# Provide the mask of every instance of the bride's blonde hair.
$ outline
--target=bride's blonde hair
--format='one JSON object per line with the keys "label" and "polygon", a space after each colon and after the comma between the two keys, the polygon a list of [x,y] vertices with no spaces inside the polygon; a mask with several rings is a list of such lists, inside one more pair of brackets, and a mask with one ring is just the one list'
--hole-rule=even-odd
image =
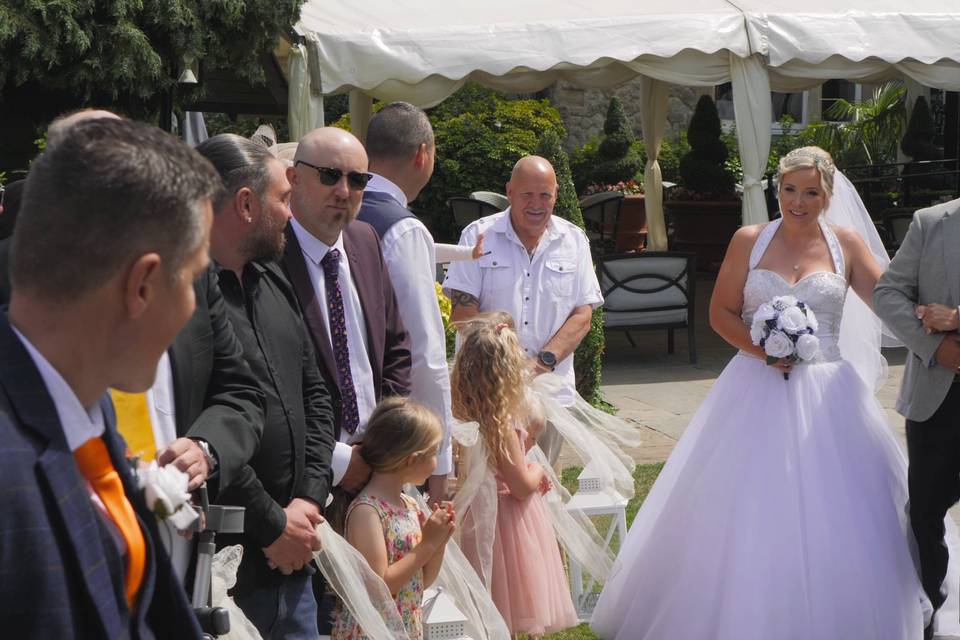
{"label": "bride's blonde hair", "polygon": [[500,460],[508,459],[507,438],[515,438],[513,420],[523,405],[528,380],[527,358],[517,336],[511,316],[503,311],[478,315],[458,324],[461,342],[451,376],[452,413],[457,420],[478,422],[488,453],[488,462],[495,467]]}

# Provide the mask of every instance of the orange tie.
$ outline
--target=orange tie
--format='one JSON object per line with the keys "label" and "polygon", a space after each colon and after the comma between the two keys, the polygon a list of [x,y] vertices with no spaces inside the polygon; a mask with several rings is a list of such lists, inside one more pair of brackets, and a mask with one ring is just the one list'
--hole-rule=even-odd
{"label": "orange tie", "polygon": [[109,454],[102,439],[98,437],[90,439],[74,452],[75,461],[82,476],[88,481],[103,503],[114,523],[120,531],[127,545],[127,568],[125,580],[125,587],[127,602],[131,609],[144,575],[146,558],[146,544],[134,511],[124,492],[122,482],[110,459]]}

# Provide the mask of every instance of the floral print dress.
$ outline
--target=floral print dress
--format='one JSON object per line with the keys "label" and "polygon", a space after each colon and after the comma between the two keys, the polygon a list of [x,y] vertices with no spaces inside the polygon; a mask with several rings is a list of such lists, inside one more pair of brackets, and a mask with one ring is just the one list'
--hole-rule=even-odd
{"label": "floral print dress", "polygon": [[[422,537],[419,519],[419,510],[414,500],[408,496],[402,495],[406,507],[400,508],[371,494],[361,493],[351,503],[347,512],[347,519],[356,506],[363,504],[373,507],[380,516],[389,564],[393,564],[401,559],[419,543]],[[421,608],[424,588],[422,568],[395,594],[396,604],[410,639],[423,639]],[[332,640],[366,640],[367,637],[356,623],[342,602],[338,602],[334,613],[335,621],[331,636]]]}

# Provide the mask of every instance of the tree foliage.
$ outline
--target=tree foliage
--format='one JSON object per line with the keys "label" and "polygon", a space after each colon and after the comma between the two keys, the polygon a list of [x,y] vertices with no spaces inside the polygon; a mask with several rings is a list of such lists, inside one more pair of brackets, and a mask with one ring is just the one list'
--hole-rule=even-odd
{"label": "tree foliage", "polygon": [[0,4],[0,90],[30,83],[46,90],[66,92],[76,97],[77,106],[93,102],[135,115],[155,112],[158,96],[175,86],[185,59],[202,60],[207,69],[229,69],[240,77],[256,83],[264,81],[258,57],[274,48],[278,38],[296,22],[302,0],[41,0],[14,0]]}
{"label": "tree foliage", "polygon": [[[597,404],[601,403],[600,384],[603,352],[605,343],[602,306],[594,310],[590,330],[575,352],[574,363],[577,391],[588,403]],[[541,138],[536,153],[551,162],[557,175],[559,191],[554,214],[571,222],[582,229],[585,225],[574,185],[566,152],[562,148],[561,140],[555,131],[546,131]]]}

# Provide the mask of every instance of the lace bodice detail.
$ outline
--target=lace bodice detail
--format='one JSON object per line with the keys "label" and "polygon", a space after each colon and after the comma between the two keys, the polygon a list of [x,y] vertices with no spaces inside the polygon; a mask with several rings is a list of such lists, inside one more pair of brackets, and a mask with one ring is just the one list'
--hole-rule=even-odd
{"label": "lace bodice detail", "polygon": [[840,359],[838,340],[843,309],[848,286],[846,279],[843,254],[836,236],[826,223],[821,219],[820,226],[827,243],[835,268],[833,272],[824,271],[809,273],[792,286],[778,273],[757,267],[771,240],[779,227],[781,220],[777,219],[764,228],[753,248],[750,259],[750,269],[744,288],[744,302],[741,315],[748,328],[752,323],[753,316],[759,305],[781,295],[792,295],[812,309],[818,321],[819,326],[816,334],[820,341],[820,354],[814,361],[831,361]]}

